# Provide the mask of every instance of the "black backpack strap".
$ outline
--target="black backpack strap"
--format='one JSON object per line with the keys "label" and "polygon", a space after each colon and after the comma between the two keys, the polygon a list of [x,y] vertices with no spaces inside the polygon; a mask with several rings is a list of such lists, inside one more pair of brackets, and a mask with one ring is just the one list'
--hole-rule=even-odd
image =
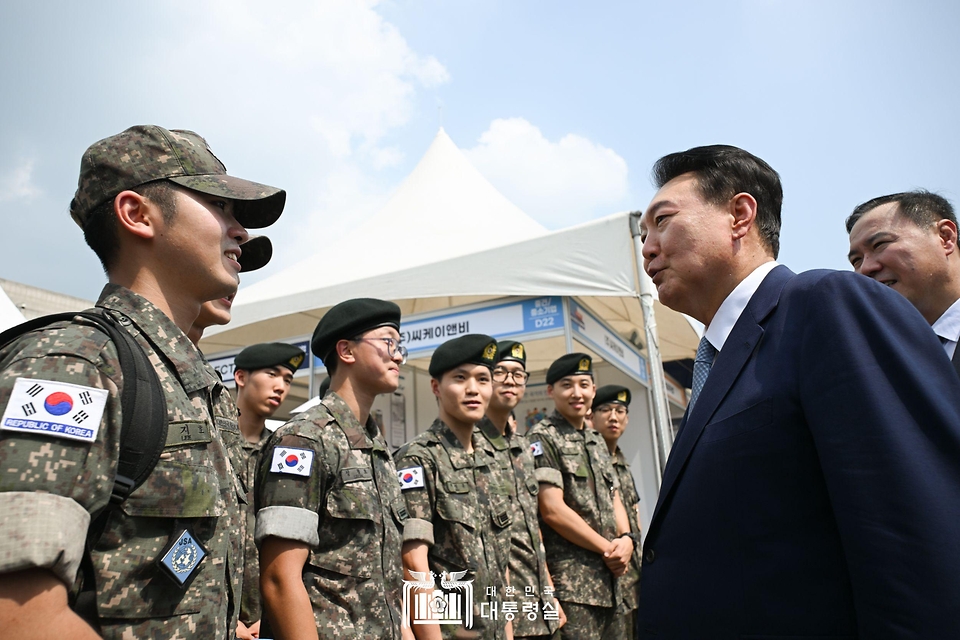
{"label": "black backpack strap", "polygon": [[119,458],[113,491],[110,500],[112,506],[118,506],[138,487],[143,483],[153,470],[165,446],[167,433],[167,410],[162,388],[155,369],[140,346],[129,332],[119,326],[109,314],[95,311],[87,311],[76,314],[100,326],[110,337],[117,349],[122,376],[124,381],[120,399],[122,415]]}

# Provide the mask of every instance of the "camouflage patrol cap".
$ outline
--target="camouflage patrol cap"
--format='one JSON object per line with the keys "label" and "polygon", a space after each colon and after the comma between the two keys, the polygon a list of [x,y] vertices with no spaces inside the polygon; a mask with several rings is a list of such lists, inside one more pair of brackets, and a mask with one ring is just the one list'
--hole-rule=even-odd
{"label": "camouflage patrol cap", "polygon": [[492,337],[481,334],[467,334],[443,343],[436,350],[431,358],[428,370],[431,377],[439,379],[447,372],[463,364],[474,364],[484,366],[492,370],[497,360],[497,342]]}
{"label": "camouflage patrol cap", "polygon": [[167,129],[152,125],[139,125],[95,143],[88,148],[82,157],[77,191],[70,205],[71,218],[83,229],[91,213],[100,205],[112,199],[121,192],[147,183],[166,179],[191,190],[235,200],[235,218],[246,228],[262,228],[273,224],[281,214],[285,203],[286,194],[283,190],[227,175],[225,167],[211,151],[203,138],[192,131]]}
{"label": "camouflage patrol cap", "polygon": [[267,236],[251,236],[248,241],[240,245],[241,254],[238,261],[241,266],[241,273],[247,273],[259,269],[266,265],[272,257],[272,243]]}

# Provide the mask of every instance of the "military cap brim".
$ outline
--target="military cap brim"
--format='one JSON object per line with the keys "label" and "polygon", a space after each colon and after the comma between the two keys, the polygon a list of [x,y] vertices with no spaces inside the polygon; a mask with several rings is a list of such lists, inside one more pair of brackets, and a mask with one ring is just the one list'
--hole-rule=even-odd
{"label": "military cap brim", "polygon": [[605,404],[618,403],[628,407],[632,399],[632,394],[627,387],[620,385],[605,385],[597,389],[592,405],[593,408],[599,407]]}
{"label": "military cap brim", "polygon": [[393,302],[370,298],[358,298],[341,302],[330,309],[319,322],[312,336],[311,351],[326,364],[338,340],[351,339],[367,331],[386,326],[399,330],[401,315],[400,307]]}
{"label": "military cap brim", "polygon": [[523,344],[516,341],[501,341],[497,343],[498,351],[498,362],[505,361],[515,361],[521,363],[525,368],[526,364],[526,352]]}
{"label": "military cap brim", "polygon": [[439,379],[445,373],[459,366],[466,364],[482,365],[492,370],[497,361],[497,342],[490,336],[479,334],[467,334],[443,343],[436,350],[431,359],[428,371],[431,377]]}
{"label": "military cap brim", "polygon": [[273,367],[285,367],[293,372],[297,371],[304,360],[305,355],[299,347],[285,343],[261,343],[247,347],[236,356],[234,363],[236,368],[250,371]]}
{"label": "military cap brim", "polygon": [[241,225],[248,229],[255,229],[267,227],[275,223],[282,213],[285,205],[286,194],[284,190],[223,174],[170,177],[170,181],[192,190],[211,195],[224,197],[234,201],[234,216]]}
{"label": "military cap brim", "polygon": [[593,376],[592,363],[592,359],[589,355],[582,353],[571,353],[560,357],[552,363],[548,370],[546,378],[546,384],[551,385],[565,377],[575,375],[588,375]]}
{"label": "military cap brim", "polygon": [[256,236],[251,238],[240,246],[241,252],[239,262],[241,266],[241,273],[247,273],[257,270],[268,264],[272,257],[273,248],[270,239],[266,236]]}

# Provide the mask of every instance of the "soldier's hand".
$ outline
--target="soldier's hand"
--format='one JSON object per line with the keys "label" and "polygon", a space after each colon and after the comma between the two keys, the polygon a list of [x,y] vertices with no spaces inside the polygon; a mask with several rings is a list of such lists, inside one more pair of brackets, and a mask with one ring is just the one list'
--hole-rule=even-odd
{"label": "soldier's hand", "polygon": [[250,630],[242,621],[238,621],[235,637],[239,640],[256,640],[256,636],[253,635]]}
{"label": "soldier's hand", "polygon": [[604,552],[603,556],[607,567],[614,575],[619,577],[625,573],[629,562],[633,553],[633,541],[628,537],[619,537],[611,541],[610,547]]}
{"label": "soldier's hand", "polygon": [[555,602],[557,607],[557,611],[559,615],[559,623],[558,628],[562,628],[567,622],[567,618],[563,609],[559,601],[555,599]]}

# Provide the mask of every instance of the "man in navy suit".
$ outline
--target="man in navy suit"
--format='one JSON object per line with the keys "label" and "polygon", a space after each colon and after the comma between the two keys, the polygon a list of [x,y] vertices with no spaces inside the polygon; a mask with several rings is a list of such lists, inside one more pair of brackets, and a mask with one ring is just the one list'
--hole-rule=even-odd
{"label": "man in navy suit", "polygon": [[927,320],[940,339],[948,356],[952,358],[955,369],[960,373],[960,351],[957,347],[960,330],[960,257],[957,219],[952,205],[940,195],[921,190],[877,197],[857,206],[845,222],[850,244],[849,259],[855,271],[887,285],[907,298]]}
{"label": "man in navy suit", "polygon": [[904,298],[879,283],[854,273],[819,270],[796,275],[777,262],[782,191],[778,174],[764,161],[736,147],[710,146],[664,156],[653,168],[659,190],[642,217],[644,266],[665,305],[701,320],[707,328],[695,363],[693,396],[665,470],[659,498],[644,544],[639,623],[641,638],[960,638],[960,407],[960,384],[937,339],[918,312]]}

